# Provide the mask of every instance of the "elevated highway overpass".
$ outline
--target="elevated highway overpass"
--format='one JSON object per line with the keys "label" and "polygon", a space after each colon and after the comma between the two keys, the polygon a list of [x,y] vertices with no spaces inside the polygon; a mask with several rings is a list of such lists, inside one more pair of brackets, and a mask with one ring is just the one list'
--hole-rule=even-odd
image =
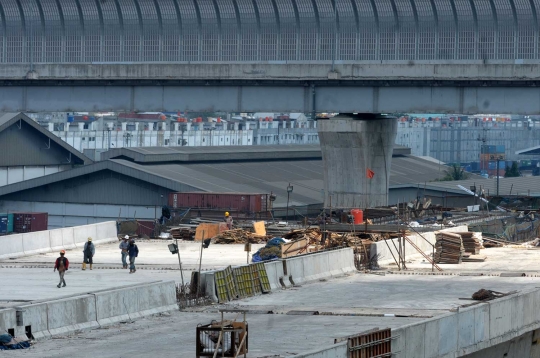
{"label": "elevated highway overpass", "polygon": [[0,111],[202,111],[257,112],[261,111],[390,113],[399,112],[468,113],[501,113],[540,114],[540,65],[531,62],[517,64],[513,61],[492,61],[488,64],[469,60],[467,64],[455,64],[424,62],[405,63],[391,62],[337,63],[332,67],[332,63],[217,63],[91,64],[34,64],[35,79],[26,79],[27,65],[0,65]]}
{"label": "elevated highway overpass", "polygon": [[540,61],[538,16],[540,0],[168,0],[34,0],[0,0],[0,111],[132,110],[149,111],[217,110],[230,111],[325,111],[374,113],[399,111],[540,113],[539,69]]}

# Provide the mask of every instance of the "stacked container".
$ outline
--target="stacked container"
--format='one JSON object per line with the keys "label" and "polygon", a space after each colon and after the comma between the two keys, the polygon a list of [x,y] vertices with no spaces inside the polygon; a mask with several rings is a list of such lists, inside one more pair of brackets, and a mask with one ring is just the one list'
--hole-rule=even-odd
{"label": "stacked container", "polygon": [[14,227],[13,222],[14,224],[14,216],[11,212],[11,214],[0,214],[0,235],[5,235],[13,232]]}
{"label": "stacked container", "polygon": [[14,223],[14,232],[18,233],[22,233],[39,231],[48,230],[48,213],[18,213],[13,213]]}
{"label": "stacked container", "polygon": [[255,213],[266,212],[268,205],[268,194],[256,193],[222,193],[200,192],[182,192],[178,193],[170,193],[168,202],[170,207],[175,208],[186,208],[216,210],[229,210],[235,212]]}

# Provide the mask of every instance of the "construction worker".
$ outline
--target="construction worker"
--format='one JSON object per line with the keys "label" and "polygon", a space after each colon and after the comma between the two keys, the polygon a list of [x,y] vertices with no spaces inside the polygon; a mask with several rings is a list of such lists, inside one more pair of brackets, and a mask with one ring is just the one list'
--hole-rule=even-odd
{"label": "construction worker", "polygon": [[58,269],[60,280],[59,284],[57,286],[59,289],[61,286],[61,284],[63,284],[62,288],[66,286],[66,283],[64,277],[65,271],[67,271],[69,266],[69,261],[65,256],[65,250],[61,250],[60,253],[60,257],[57,258],[55,264],[53,272],[57,271]]}
{"label": "construction worker", "polygon": [[92,238],[88,236],[88,241],[85,243],[83,251],[84,257],[82,268],[82,270],[86,270],[86,265],[88,262],[90,270],[92,270],[93,262],[93,257],[95,253],[95,247],[92,242]]}
{"label": "construction worker", "polygon": [[233,226],[233,220],[232,216],[230,216],[229,212],[225,212],[225,221],[229,230],[232,230]]}
{"label": "construction worker", "polygon": [[123,268],[126,269],[128,268],[127,260],[129,245],[128,239],[129,241],[129,236],[127,235],[126,234],[120,243],[119,248],[121,251],[121,253]]}
{"label": "construction worker", "polygon": [[139,251],[137,246],[135,243],[134,239],[131,239],[129,245],[128,251],[129,255],[130,267],[130,274],[136,272],[135,261],[136,257],[138,257],[138,255]]}

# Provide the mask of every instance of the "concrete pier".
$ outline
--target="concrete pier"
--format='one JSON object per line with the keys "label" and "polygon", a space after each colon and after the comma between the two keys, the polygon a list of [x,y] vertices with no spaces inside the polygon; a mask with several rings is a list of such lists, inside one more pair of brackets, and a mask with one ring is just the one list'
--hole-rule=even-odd
{"label": "concrete pier", "polygon": [[[362,208],[388,205],[388,191],[392,153],[393,147],[397,132],[397,118],[375,114],[341,114],[328,120],[320,120],[318,129],[324,168],[325,207],[348,208]],[[373,172],[373,178],[368,178],[368,171]]]}

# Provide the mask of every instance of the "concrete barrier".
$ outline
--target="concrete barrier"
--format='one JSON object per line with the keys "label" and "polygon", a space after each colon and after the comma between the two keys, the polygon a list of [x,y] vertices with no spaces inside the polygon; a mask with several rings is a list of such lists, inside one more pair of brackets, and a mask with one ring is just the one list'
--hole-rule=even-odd
{"label": "concrete barrier", "polygon": [[122,321],[129,321],[145,315],[153,314],[177,309],[176,302],[176,287],[174,281],[167,281],[142,285],[129,288],[94,293],[96,306],[97,322],[101,325],[107,325],[116,323]]}
{"label": "concrete barrier", "polygon": [[353,248],[345,248],[336,250],[328,251],[328,267],[329,273],[332,277],[339,276],[346,274],[352,273],[357,271],[354,262],[354,252]]}
{"label": "concrete barrier", "polygon": [[51,230],[12,235],[0,236],[0,259],[14,258],[48,252],[57,251],[64,249],[69,250],[69,249],[82,248],[88,237],[92,237],[95,245],[117,241],[116,228],[116,223],[113,221],[103,223]]}
{"label": "concrete barrier", "polygon": [[344,248],[342,249],[323,251],[323,252],[289,258],[284,260],[286,267],[286,274],[293,285],[297,285],[315,281],[326,278],[341,276],[348,273],[356,272],[354,265],[354,254],[352,248]]}
{"label": "concrete barrier", "polygon": [[138,298],[138,310],[131,314],[131,318],[145,316],[178,309],[176,298],[176,285],[174,281],[168,281],[159,283],[147,284],[136,288],[136,295]]}
{"label": "concrete barrier", "polygon": [[62,232],[62,239],[63,245],[65,250],[71,249],[75,249],[76,247],[74,240],[74,234],[73,227],[68,227],[70,228],[64,228],[60,229]]}
{"label": "concrete barrier", "polygon": [[[527,333],[540,328],[540,315],[537,308],[540,304],[540,289],[530,289],[508,296],[465,308],[458,308],[456,312],[449,313],[392,330],[393,341],[392,349],[396,357],[416,357],[420,358],[437,357],[452,357],[468,355],[473,353],[495,348],[499,344],[513,340]],[[531,345],[529,340],[524,344],[524,349],[530,349]],[[496,356],[487,353],[483,356]]]}
{"label": "concrete barrier", "polygon": [[217,291],[216,293],[215,276],[215,272],[213,271],[207,271],[205,272],[201,272],[200,281],[201,279],[200,284],[203,289],[204,289],[205,295],[209,297],[213,302],[218,302]]}
{"label": "concrete barrier", "polygon": [[264,263],[269,281],[271,290],[278,290],[284,288],[282,285],[282,282],[285,278],[283,267],[283,260],[274,260],[276,261],[268,262]]}
{"label": "concrete barrier", "polygon": [[9,308],[5,308],[7,309],[0,309],[0,334],[7,332],[9,332],[9,330],[13,330],[16,336],[20,335],[15,332],[16,325],[17,327],[16,320],[16,313],[15,309]]}
{"label": "concrete barrier", "polygon": [[18,325],[24,329],[24,327],[30,326],[32,334],[35,340],[39,340],[52,337],[48,329],[48,311],[46,301],[41,303],[32,303],[16,307],[17,314],[22,319],[19,319]]}
{"label": "concrete barrier", "polygon": [[22,233],[24,255],[33,255],[35,254],[51,252],[49,231],[37,231],[39,232]]}
{"label": "concrete barrier", "polygon": [[160,281],[116,289],[67,297],[62,299],[31,303],[19,306],[12,310],[0,310],[0,324],[4,324],[6,329],[15,322],[16,326],[16,335],[24,334],[25,328],[29,326],[33,336],[37,340],[48,338],[54,335],[64,334],[76,331],[95,328],[119,322],[124,320],[128,321],[144,316],[177,309],[175,282],[171,281],[164,282]]}
{"label": "concrete barrier", "polygon": [[99,327],[96,316],[96,303],[93,295],[84,295],[53,301],[47,302],[47,306],[48,320],[47,322],[49,334],[54,335],[64,334],[75,331],[91,329]]}
{"label": "concrete barrier", "polygon": [[54,230],[50,230],[49,233],[49,238],[50,244],[49,242],[50,247],[53,252],[58,251],[64,249],[63,234],[63,229],[58,229]]}
{"label": "concrete barrier", "polygon": [[20,257],[26,255],[24,254],[23,241],[22,234],[12,235],[0,236],[0,259],[4,259]]}
{"label": "concrete barrier", "polygon": [[86,243],[88,238],[91,237],[95,240],[97,231],[96,224],[93,224],[89,225],[77,226],[73,227],[73,233],[74,243],[77,248],[83,248],[85,243]]}
{"label": "concrete barrier", "polygon": [[109,243],[108,242],[114,241],[114,239],[118,240],[117,237],[117,231],[116,222],[112,221],[101,223],[95,225],[96,229],[95,237],[93,235],[94,244]]}
{"label": "concrete barrier", "polygon": [[287,278],[289,279],[291,285],[300,285],[306,283],[304,271],[304,267],[302,257],[298,257],[292,258],[285,259],[286,271]]}

